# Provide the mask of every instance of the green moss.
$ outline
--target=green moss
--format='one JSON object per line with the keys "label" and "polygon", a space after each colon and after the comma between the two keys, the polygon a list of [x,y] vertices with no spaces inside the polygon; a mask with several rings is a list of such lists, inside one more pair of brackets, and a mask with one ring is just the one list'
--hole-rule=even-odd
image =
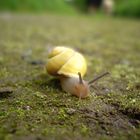
{"label": "green moss", "polygon": [[[0,44],[1,48],[0,55],[0,90],[5,87],[10,87],[14,89],[11,94],[3,93],[8,95],[3,97],[1,92],[0,94],[0,139],[18,139],[23,137],[25,139],[36,138],[61,139],[92,139],[94,136],[97,139],[128,139],[128,137],[135,139],[139,139],[139,127],[140,104],[139,100],[140,96],[139,92],[140,86],[139,53],[140,49],[139,30],[139,21],[133,21],[109,18],[98,19],[90,17],[84,17],[80,16],[76,17],[70,17],[50,15],[43,16],[21,15],[10,15],[0,14]],[[109,71],[111,75],[94,84],[91,90],[91,94],[88,98],[80,100],[76,97],[62,91],[59,81],[46,74],[44,69],[44,65],[40,64],[33,65],[32,61],[41,60],[42,62],[46,62],[48,51],[55,45],[66,45],[75,47],[75,49],[83,53],[88,62],[88,72],[84,79],[90,79],[95,76],[104,71]]]}

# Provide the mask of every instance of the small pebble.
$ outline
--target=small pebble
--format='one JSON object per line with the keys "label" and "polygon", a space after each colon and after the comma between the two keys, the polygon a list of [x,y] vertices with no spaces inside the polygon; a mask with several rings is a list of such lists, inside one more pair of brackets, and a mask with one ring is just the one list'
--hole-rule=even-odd
{"label": "small pebble", "polygon": [[31,109],[30,106],[26,106],[26,110],[30,111],[29,110]]}
{"label": "small pebble", "polygon": [[76,112],[76,110],[71,108],[70,107],[67,111],[67,114],[72,115]]}

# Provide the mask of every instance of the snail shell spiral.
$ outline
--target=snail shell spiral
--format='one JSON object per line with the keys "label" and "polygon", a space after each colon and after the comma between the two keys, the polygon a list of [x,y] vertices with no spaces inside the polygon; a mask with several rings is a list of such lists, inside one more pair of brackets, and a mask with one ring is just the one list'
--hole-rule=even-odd
{"label": "snail shell spiral", "polygon": [[74,50],[70,48],[58,46],[59,47],[55,47],[48,56],[48,61],[46,67],[47,72],[51,75],[55,76],[59,76],[60,74],[60,76],[73,77],[78,77],[78,74],[76,73],[80,72],[82,77],[84,76],[87,70],[87,64],[85,58],[78,52],[77,52]]}

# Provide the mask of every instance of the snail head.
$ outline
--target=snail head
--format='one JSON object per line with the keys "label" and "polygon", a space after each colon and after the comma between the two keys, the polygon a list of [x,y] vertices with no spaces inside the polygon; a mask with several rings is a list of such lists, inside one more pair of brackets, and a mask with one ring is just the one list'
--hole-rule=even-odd
{"label": "snail head", "polygon": [[78,84],[75,86],[76,91],[78,96],[80,97],[78,98],[84,98],[88,96],[89,94],[90,89],[89,91],[89,89],[92,84],[98,80],[109,74],[109,72],[106,72],[100,75],[88,82],[87,82],[83,80],[80,72],[78,72],[79,80]]}
{"label": "snail head", "polygon": [[80,98],[84,98],[88,96],[89,92],[89,87],[87,82],[83,80],[80,72],[78,72],[79,80],[79,81],[75,87],[77,93],[79,97]]}

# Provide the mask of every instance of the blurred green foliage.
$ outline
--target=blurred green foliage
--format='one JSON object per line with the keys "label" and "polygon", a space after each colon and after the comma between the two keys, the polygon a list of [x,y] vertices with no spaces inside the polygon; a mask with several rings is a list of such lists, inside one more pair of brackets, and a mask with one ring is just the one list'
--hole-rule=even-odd
{"label": "blurred green foliage", "polygon": [[88,11],[87,10],[86,0],[74,0],[74,3],[76,7],[80,10],[86,12],[84,11]]}
{"label": "blurred green foliage", "polygon": [[[114,8],[114,13],[117,15],[123,16],[136,17],[140,17],[140,0],[114,0],[115,5]],[[87,3],[86,5],[87,0],[74,0],[76,6],[82,11],[87,11]]]}
{"label": "blurred green foliage", "polygon": [[0,0],[0,10],[3,11],[26,11],[41,12],[48,11],[59,12],[64,13],[62,12],[72,13],[74,12],[73,8],[69,5],[65,2],[67,1],[61,0]]}
{"label": "blurred green foliage", "polygon": [[[87,6],[87,0],[0,0],[0,10],[3,11],[24,11],[41,12],[45,12],[70,13],[75,13],[74,7],[75,8],[81,10],[79,11],[87,12],[88,7]],[[140,0],[114,0],[115,4],[114,12],[116,15],[123,16],[140,17]]]}
{"label": "blurred green foliage", "polygon": [[116,1],[115,10],[115,14],[123,16],[139,17],[140,17],[140,0],[116,0],[115,3]]}

